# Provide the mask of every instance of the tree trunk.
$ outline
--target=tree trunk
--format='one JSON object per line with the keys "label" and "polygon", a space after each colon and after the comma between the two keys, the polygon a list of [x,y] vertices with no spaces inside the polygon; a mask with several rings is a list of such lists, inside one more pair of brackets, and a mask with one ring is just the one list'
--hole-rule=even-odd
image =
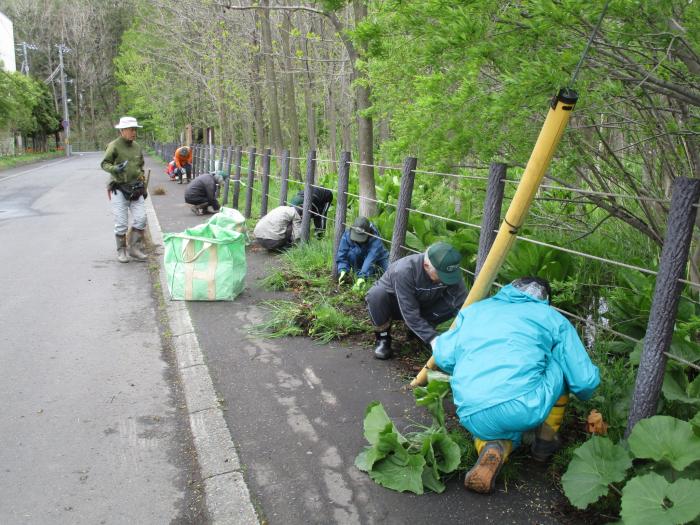
{"label": "tree trunk", "polygon": [[282,150],[282,140],[280,123],[276,77],[271,36],[269,6],[269,0],[260,0],[261,12],[260,16],[266,81],[267,104],[269,115],[272,147],[276,154],[280,154]]}
{"label": "tree trunk", "polygon": [[[377,207],[375,202],[376,194],[373,165],[374,161],[373,152],[373,123],[372,118],[364,113],[371,108],[370,95],[370,88],[364,84],[356,85],[355,92],[358,128],[358,139],[359,161],[361,165],[359,169],[360,191],[360,197],[359,214],[365,216],[376,216]],[[355,16],[355,26],[367,17],[367,6],[360,0],[353,0],[353,5]],[[357,78],[362,78],[363,74],[359,72],[354,67]]]}
{"label": "tree trunk", "polygon": [[260,56],[259,43],[257,37],[257,32],[253,32],[251,71],[252,80],[251,85],[251,97],[253,105],[253,111],[255,126],[256,142],[258,151],[263,151],[266,142],[265,133],[265,127],[263,115],[263,103],[260,88]]}
{"label": "tree trunk", "polygon": [[291,58],[292,54],[289,38],[292,29],[291,22],[291,15],[288,11],[283,14],[283,20],[281,33],[281,39],[286,71],[284,75],[284,80],[285,110],[290,139],[290,167],[293,179],[301,180],[301,176],[299,166],[300,141],[298,115],[297,111],[295,86],[293,70],[293,66]]}

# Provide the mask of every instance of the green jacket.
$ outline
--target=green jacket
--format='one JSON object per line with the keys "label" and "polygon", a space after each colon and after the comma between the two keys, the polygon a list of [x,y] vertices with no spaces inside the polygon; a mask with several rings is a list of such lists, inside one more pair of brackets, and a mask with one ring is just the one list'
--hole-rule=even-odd
{"label": "green jacket", "polygon": [[[143,178],[144,170],[144,159],[141,147],[136,141],[130,143],[120,136],[120,137],[110,143],[107,147],[103,161],[101,163],[101,168],[111,174],[111,181],[118,183],[131,183]],[[126,167],[121,173],[116,173],[115,166],[127,160],[128,160]]]}

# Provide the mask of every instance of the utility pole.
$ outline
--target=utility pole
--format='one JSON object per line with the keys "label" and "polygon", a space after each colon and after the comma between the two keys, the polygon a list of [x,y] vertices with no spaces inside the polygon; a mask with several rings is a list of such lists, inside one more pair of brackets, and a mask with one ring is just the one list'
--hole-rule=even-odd
{"label": "utility pole", "polygon": [[21,65],[20,72],[25,75],[29,75],[30,69],[30,65],[29,61],[28,50],[35,50],[39,48],[35,45],[25,42],[21,42],[19,45],[21,46],[23,59]]}
{"label": "utility pole", "polygon": [[64,146],[66,157],[71,157],[70,148],[70,123],[68,111],[68,105],[66,89],[66,82],[64,69],[63,54],[64,51],[70,51],[62,43],[57,45],[59,52],[59,66],[60,70],[61,92],[63,108],[63,114],[64,118],[63,122],[64,134]]}

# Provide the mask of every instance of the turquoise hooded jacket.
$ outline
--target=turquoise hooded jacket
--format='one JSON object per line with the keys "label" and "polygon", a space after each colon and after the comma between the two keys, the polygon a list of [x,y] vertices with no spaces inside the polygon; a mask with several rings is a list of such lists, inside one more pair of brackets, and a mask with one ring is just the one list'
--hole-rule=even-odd
{"label": "turquoise hooded jacket", "polygon": [[537,299],[508,284],[493,297],[475,303],[460,311],[454,327],[436,339],[433,354],[437,365],[451,376],[451,385],[458,416],[463,425],[480,439],[512,439],[519,442],[521,433],[542,424],[559,396],[569,391],[584,400],[589,399],[600,381],[598,368],[592,363],[575,329],[567,319],[544,301]]}

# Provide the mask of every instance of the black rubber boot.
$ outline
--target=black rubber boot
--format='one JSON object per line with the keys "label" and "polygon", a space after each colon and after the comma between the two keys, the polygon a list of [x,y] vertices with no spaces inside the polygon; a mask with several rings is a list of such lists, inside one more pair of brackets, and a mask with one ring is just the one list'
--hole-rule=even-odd
{"label": "black rubber boot", "polygon": [[376,359],[385,360],[391,358],[393,354],[391,346],[391,336],[388,331],[383,332],[376,332],[376,345],[374,349],[374,355]]}

